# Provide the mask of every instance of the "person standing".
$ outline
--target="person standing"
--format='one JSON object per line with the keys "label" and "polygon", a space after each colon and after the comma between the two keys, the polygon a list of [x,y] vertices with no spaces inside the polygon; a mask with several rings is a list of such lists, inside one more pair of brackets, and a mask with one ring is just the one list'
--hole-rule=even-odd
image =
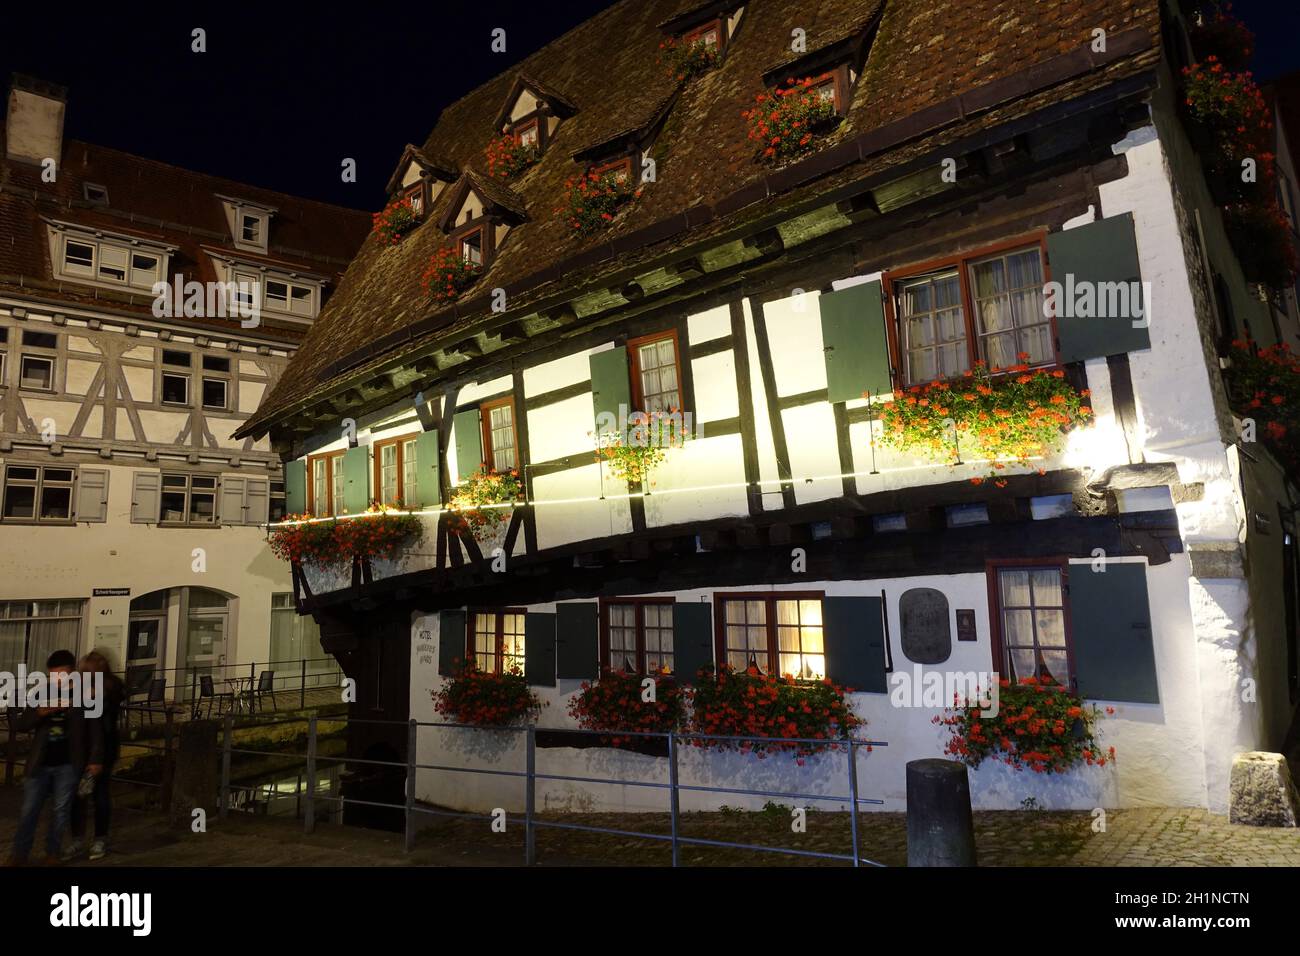
{"label": "person standing", "polygon": [[92,794],[88,799],[74,798],[71,811],[71,828],[73,840],[64,856],[65,861],[76,858],[82,851],[88,813],[87,802],[93,804],[94,834],[89,851],[89,859],[93,861],[101,859],[106,855],[111,813],[110,778],[120,752],[119,719],[125,695],[124,683],[112,672],[110,661],[98,651],[91,651],[83,660],[81,671],[90,679],[96,674],[102,674],[103,707],[100,715],[92,721],[100,726],[103,743],[102,770],[95,776]]}
{"label": "person standing", "polygon": [[[70,808],[83,770],[97,776],[102,771],[103,749],[102,729],[96,720],[89,719],[80,703],[75,706],[65,684],[51,706],[28,708],[20,712],[15,722],[16,729],[33,733],[32,748],[27,761],[24,782],[24,797],[10,863],[17,866],[27,864],[43,808],[48,799],[52,802],[52,815],[46,837],[46,863],[58,863],[63,835],[69,824]],[[75,668],[76,658],[69,650],[57,650],[48,657],[46,668],[52,688]]]}

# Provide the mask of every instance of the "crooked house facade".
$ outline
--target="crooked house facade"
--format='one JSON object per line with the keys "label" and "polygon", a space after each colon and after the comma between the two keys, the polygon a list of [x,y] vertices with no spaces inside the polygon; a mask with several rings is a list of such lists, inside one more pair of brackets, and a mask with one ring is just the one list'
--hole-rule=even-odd
{"label": "crooked house facade", "polygon": [[[1027,795],[1052,808],[1151,805],[1224,806],[1234,753],[1280,747],[1297,697],[1294,486],[1263,445],[1243,443],[1226,394],[1220,357],[1227,339],[1294,340],[1293,320],[1261,299],[1244,278],[1179,110],[1178,71],[1192,58],[1180,6],[1135,0],[1036,5],[1016,15],[994,2],[836,0],[829,3],[625,3],[614,6],[449,107],[423,145],[408,147],[390,185],[394,199],[410,197],[421,221],[400,243],[367,241],[280,382],[239,435],[269,437],[284,460],[289,512],[335,517],[393,501],[417,513],[426,533],[398,557],[336,571],[295,566],[295,598],[358,687],[357,717],[437,721],[431,698],[463,658],[486,670],[520,669],[543,702],[540,728],[573,728],[565,703],[606,667],[671,673],[687,684],[703,665],[723,664],[846,684],[865,736],[889,744],[861,756],[862,791],[901,809],[906,761],[944,751],[935,709],[890,694],[899,682],[932,672],[1051,676],[1111,713],[1100,723],[1116,762],[1041,778],[989,762],[971,774],[977,807],[1017,807]],[[955,464],[882,443],[881,401],[980,366],[1060,371],[1093,412],[1044,457],[995,469],[968,449]],[[792,79],[810,78],[835,115],[807,152],[775,163],[747,135],[743,110]],[[684,410],[692,438],[669,450],[646,484],[617,480],[597,453],[604,433],[634,412]],[[806,764],[686,751],[681,778],[736,787],[791,782],[842,794],[843,755],[819,755]],[[524,491],[492,538],[458,534],[448,502],[482,468],[518,472]],[[666,780],[664,758],[557,740],[538,754],[539,770],[560,775]],[[424,727],[417,737],[419,762],[521,770],[523,738]],[[567,179],[593,171],[629,177],[639,188],[602,231],[584,236],[561,210]],[[515,778],[420,771],[417,797],[459,808],[520,807],[524,795]],[[542,780],[541,808],[662,809],[652,789]],[[448,245],[482,271],[452,303],[436,303],[419,281],[429,257]],[[716,65],[685,82],[663,69],[657,52],[664,40],[711,44]],[[484,145],[504,134],[538,149],[537,162],[504,182],[484,165]],[[353,756],[405,756],[406,727],[354,725]],[[1071,292],[1089,286],[1133,290],[1126,306],[1084,309]],[[683,794],[684,808],[714,806],[720,798]]]}

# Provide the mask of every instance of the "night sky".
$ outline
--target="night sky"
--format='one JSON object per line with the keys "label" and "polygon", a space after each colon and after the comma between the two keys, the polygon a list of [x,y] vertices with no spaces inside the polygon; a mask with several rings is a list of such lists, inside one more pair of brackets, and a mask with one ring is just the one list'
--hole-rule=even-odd
{"label": "night sky", "polygon": [[[384,187],[406,142],[422,143],[442,108],[610,4],[605,0],[564,0],[560,2],[447,2],[386,6],[337,2],[320,5],[321,14],[275,9],[266,4],[242,10],[227,4],[206,15],[178,9],[179,4],[152,10],[141,4],[110,5],[111,16],[45,4],[9,4],[0,27],[0,77],[7,86],[11,72],[29,73],[70,87],[66,135],[269,188],[368,209],[381,207]],[[1300,68],[1300,7],[1292,0],[1235,0],[1234,9],[1257,33],[1256,74],[1266,81]],[[339,165],[345,156],[358,160],[358,183],[342,184]],[[190,33],[195,26],[207,30],[207,53],[192,53]],[[507,52],[490,52],[491,30],[506,29]]]}

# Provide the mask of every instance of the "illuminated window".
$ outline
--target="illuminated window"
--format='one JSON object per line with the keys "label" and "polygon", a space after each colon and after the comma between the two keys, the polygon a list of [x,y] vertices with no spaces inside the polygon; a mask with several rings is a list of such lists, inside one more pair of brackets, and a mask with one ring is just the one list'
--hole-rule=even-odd
{"label": "illuminated window", "polygon": [[822,601],[820,595],[746,595],[720,597],[722,608],[721,659],[734,669],[741,670],[753,667],[761,672],[809,680],[820,680],[826,676],[823,631]]}
{"label": "illuminated window", "polygon": [[479,670],[488,673],[502,674],[506,673],[523,674],[525,665],[525,612],[521,609],[507,609],[500,611],[472,611],[472,626],[469,630],[467,656],[472,659]]}
{"label": "illuminated window", "polygon": [[460,240],[460,247],[462,259],[470,264],[481,267],[483,263],[483,232],[481,228],[467,233]]}
{"label": "illuminated window", "polygon": [[416,438],[409,436],[401,436],[374,442],[375,487],[379,501],[384,504],[397,504],[409,508],[419,501]]}
{"label": "illuminated window", "polygon": [[518,468],[517,442],[515,431],[515,413],[513,399],[509,397],[486,403],[479,408],[483,429],[483,446],[488,469],[501,472]]}
{"label": "illuminated window", "polygon": [[907,384],[918,384],[961,375],[980,359],[993,368],[1007,368],[1023,361],[1033,367],[1055,362],[1054,339],[1051,320],[1044,313],[1043,286],[1045,275],[1040,244],[950,259],[915,270],[887,275],[896,320],[900,368]]}
{"label": "illuminated window", "polygon": [[666,412],[682,409],[677,342],[675,333],[668,333],[631,340],[628,345],[632,365],[633,401],[637,411],[652,412]]}
{"label": "illuminated window", "polygon": [[1072,671],[1066,629],[1066,600],[1062,566],[996,567],[997,622],[1000,638],[1002,675],[1015,684],[1027,677],[1050,679],[1068,687]]}
{"label": "illuminated window", "polygon": [[424,213],[424,198],[425,188],[423,182],[416,182],[407,188],[405,192],[405,198],[409,201],[412,212],[416,218],[421,218]]}
{"label": "illuminated window", "polygon": [[308,486],[309,497],[307,510],[316,517],[326,517],[345,513],[343,498],[344,480],[342,464],[343,451],[332,453],[308,456],[308,468],[310,479]]}
{"label": "illuminated window", "polygon": [[673,600],[664,598],[615,598],[603,604],[605,630],[602,660],[609,669],[643,674],[672,673],[674,668]]}
{"label": "illuminated window", "polygon": [[618,183],[629,183],[632,178],[632,157],[623,157],[625,158],[592,167],[590,172],[597,177],[603,177],[610,173]]}
{"label": "illuminated window", "polygon": [[533,119],[519,125],[514,131],[514,136],[518,145],[526,147],[537,147],[539,144],[539,125],[537,120]]}

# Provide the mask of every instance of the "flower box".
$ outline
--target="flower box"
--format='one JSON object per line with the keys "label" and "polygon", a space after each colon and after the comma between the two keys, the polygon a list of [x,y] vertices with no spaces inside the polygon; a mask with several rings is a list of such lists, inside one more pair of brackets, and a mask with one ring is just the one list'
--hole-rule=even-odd
{"label": "flower box", "polygon": [[519,673],[493,673],[480,670],[470,662],[461,662],[457,672],[431,695],[437,712],[452,721],[482,727],[506,727],[534,721],[540,713],[542,702],[528,686],[525,676]]}
{"label": "flower box", "polygon": [[279,558],[297,564],[318,567],[335,567],[350,564],[355,557],[371,560],[393,558],[423,538],[424,528],[419,518],[413,515],[396,513],[390,509],[373,506],[364,517],[316,521],[309,515],[289,515],[284,522],[296,522],[271,528],[269,542],[273,553]]}
{"label": "flower box", "polygon": [[480,541],[491,539],[511,516],[514,503],[523,499],[524,488],[516,470],[502,472],[481,468],[456,487],[449,503],[451,532],[458,535],[468,534]]}
{"label": "flower box", "polygon": [[537,163],[540,157],[540,150],[536,144],[520,144],[512,134],[506,134],[489,142],[485,155],[489,175],[501,181],[508,181]]}
{"label": "flower box", "polygon": [[833,102],[821,96],[811,76],[801,80],[789,79],[786,86],[756,94],[754,106],[742,114],[748,124],[748,138],[758,145],[760,159],[776,161],[792,158],[812,148],[817,137],[831,128],[838,119]]}
{"label": "flower box", "polygon": [[598,173],[593,172],[565,181],[566,205],[557,211],[577,234],[584,237],[602,230],[610,225],[619,211],[633,200],[640,197],[642,190],[633,186],[628,175],[620,175],[615,172]]}
{"label": "flower box", "polygon": [[442,246],[429,259],[421,280],[423,289],[435,302],[448,303],[456,300],[462,291],[473,283],[482,271],[480,266],[467,260],[453,246]]}
{"label": "flower box", "polygon": [[381,212],[372,215],[372,233],[378,236],[384,245],[396,245],[419,225],[419,219],[414,210],[409,197],[402,197],[386,206]]}

